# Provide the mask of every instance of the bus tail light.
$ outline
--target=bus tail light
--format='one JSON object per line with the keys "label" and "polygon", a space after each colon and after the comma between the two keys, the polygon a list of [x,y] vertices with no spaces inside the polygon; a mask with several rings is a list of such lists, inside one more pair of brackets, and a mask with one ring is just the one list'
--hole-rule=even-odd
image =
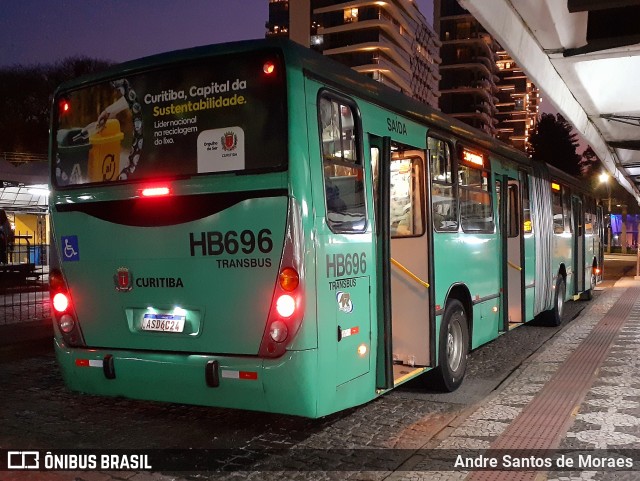
{"label": "bus tail light", "polygon": [[69,306],[69,300],[67,294],[63,292],[57,292],[53,297],[52,301],[55,311],[61,314],[67,310]]}
{"label": "bus tail light", "polygon": [[297,287],[299,283],[299,276],[297,271],[292,268],[288,267],[283,269],[282,269],[279,275],[279,279],[280,285],[282,289],[288,292],[294,291]]}
{"label": "bus tail light", "polygon": [[279,315],[284,318],[288,318],[292,316],[295,311],[295,299],[291,295],[286,294],[279,296],[276,302],[276,310]]}
{"label": "bus tail light", "polygon": [[72,306],[71,297],[65,280],[62,273],[59,269],[52,269],[49,278],[50,296],[53,309],[54,318],[56,319],[58,327],[66,344],[71,347],[86,346],[85,342],[74,312]]}
{"label": "bus tail light", "polygon": [[304,272],[302,263],[303,255],[303,239],[300,208],[294,199],[290,199],[289,204],[284,246],[277,279],[275,285],[266,325],[259,351],[259,356],[272,358],[281,357],[301,326],[304,310],[304,294],[303,290],[304,278]]}

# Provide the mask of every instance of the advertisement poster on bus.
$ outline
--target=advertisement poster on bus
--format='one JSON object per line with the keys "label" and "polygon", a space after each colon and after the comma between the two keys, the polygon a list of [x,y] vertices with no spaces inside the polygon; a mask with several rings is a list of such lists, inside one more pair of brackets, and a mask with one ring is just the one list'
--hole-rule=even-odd
{"label": "advertisement poster on bus", "polygon": [[278,169],[286,158],[286,117],[284,69],[279,56],[273,52],[252,54],[241,61],[235,56],[208,58],[117,78],[62,93],[58,99],[59,112],[55,141],[55,179],[58,186],[119,181],[193,176],[199,174]]}

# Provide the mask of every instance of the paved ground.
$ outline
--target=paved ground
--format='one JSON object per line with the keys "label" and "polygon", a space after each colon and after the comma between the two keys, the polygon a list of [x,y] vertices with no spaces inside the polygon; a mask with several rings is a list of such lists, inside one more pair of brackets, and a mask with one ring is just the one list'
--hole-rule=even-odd
{"label": "paved ground", "polygon": [[[437,453],[474,453],[473,448],[489,449],[530,403],[632,283],[627,281],[598,293],[593,303],[569,303],[571,317],[584,310],[576,319],[557,330],[525,325],[472,354],[469,377],[459,392],[447,395],[429,392],[415,382],[362,407],[317,420],[179,405],[84,396],[68,392],[63,385],[49,349],[35,356],[13,352],[10,360],[0,363],[3,392],[0,402],[0,449],[50,449],[187,448],[217,450],[201,452],[232,472],[93,471],[89,472],[0,472],[0,481],[31,479],[48,481],[129,479],[137,481],[157,480],[248,479],[316,479],[401,480],[464,479],[468,472],[438,462]],[[639,448],[640,440],[640,360],[640,305],[634,306],[582,402],[567,421],[566,432],[559,447],[569,449],[586,449],[593,453],[605,448]],[[549,480],[640,479],[640,472],[583,470],[548,472]]]}

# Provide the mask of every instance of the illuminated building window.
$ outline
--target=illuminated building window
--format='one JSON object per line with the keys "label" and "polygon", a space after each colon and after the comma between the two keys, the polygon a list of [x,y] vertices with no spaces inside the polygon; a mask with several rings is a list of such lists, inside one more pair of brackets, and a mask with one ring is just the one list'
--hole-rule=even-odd
{"label": "illuminated building window", "polygon": [[358,8],[348,8],[344,10],[344,23],[349,23],[358,21]]}

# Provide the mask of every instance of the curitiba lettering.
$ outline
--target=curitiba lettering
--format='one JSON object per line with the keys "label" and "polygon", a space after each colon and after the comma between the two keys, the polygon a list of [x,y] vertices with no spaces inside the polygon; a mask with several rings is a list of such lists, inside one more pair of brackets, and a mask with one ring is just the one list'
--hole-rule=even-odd
{"label": "curitiba lettering", "polygon": [[168,277],[148,277],[144,278],[137,278],[135,281],[135,285],[138,287],[165,288],[180,288],[184,287],[183,281],[180,277],[176,278]]}
{"label": "curitiba lettering", "polygon": [[334,277],[338,277],[362,274],[366,273],[366,254],[364,253],[355,253],[326,255],[326,274],[328,278]]}

